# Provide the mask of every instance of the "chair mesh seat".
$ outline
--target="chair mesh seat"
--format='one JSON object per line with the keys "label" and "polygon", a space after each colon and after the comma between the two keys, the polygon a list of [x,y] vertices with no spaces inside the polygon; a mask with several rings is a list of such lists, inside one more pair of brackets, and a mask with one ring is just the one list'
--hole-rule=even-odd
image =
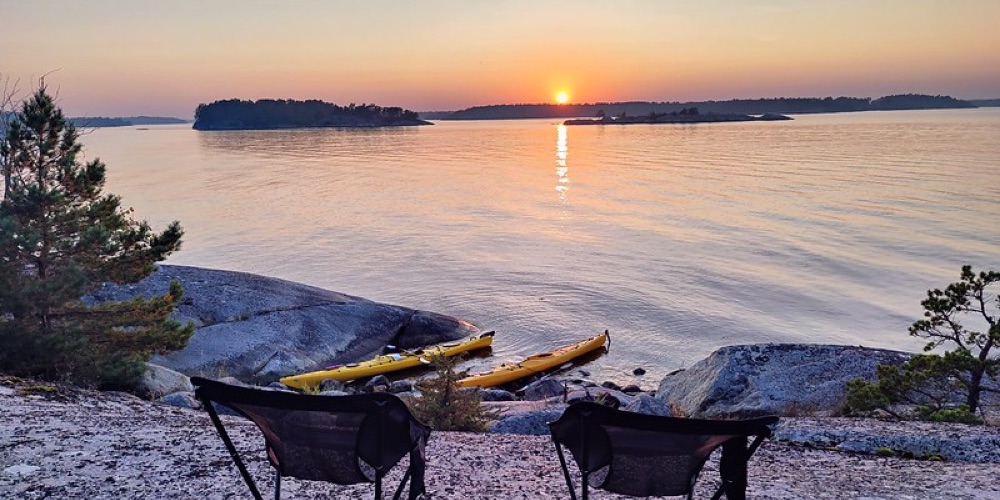
{"label": "chair mesh seat", "polygon": [[197,387],[196,394],[203,402],[245,480],[256,498],[261,498],[215,411],[212,401],[227,407],[254,422],[264,436],[268,460],[277,471],[279,479],[283,476],[342,484],[376,482],[376,497],[380,498],[381,478],[406,455],[410,454],[410,466],[397,493],[397,498],[412,472],[413,479],[410,490],[411,499],[423,492],[424,447],[431,430],[414,419],[402,401],[390,394],[370,394],[351,396],[314,396],[233,386],[196,377],[191,382]]}
{"label": "chair mesh seat", "polygon": [[[587,486],[632,496],[692,495],[695,481],[712,452],[722,446],[723,452],[720,469],[723,476],[723,484],[715,499],[724,492],[730,500],[742,499],[745,495],[747,461],[761,441],[770,435],[769,426],[778,421],[777,417],[738,421],[716,421],[654,416],[615,410],[595,403],[578,403],[570,406],[558,420],[549,425],[572,497],[577,498],[562,452],[562,446],[568,449],[584,477],[583,497],[587,498]],[[751,435],[757,438],[748,449],[747,440]]]}

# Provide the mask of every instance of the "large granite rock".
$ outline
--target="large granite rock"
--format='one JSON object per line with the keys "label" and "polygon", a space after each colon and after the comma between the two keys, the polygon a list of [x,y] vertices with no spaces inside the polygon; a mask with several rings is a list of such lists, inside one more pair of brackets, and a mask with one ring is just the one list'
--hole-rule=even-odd
{"label": "large granite rock", "polygon": [[267,383],[286,375],[362,359],[379,353],[385,345],[392,344],[405,349],[458,339],[478,332],[478,328],[470,323],[444,315],[373,302],[365,299],[292,282],[245,273],[181,266],[162,265],[158,271],[138,284],[125,286],[108,285],[85,300],[95,302],[164,294],[174,279],[184,286],[185,297],[173,315],[180,322],[193,322],[197,328],[187,347],[181,351],[153,358],[152,362],[186,374],[213,377],[232,376],[244,381]]}
{"label": "large granite rock", "polygon": [[141,395],[148,397],[157,398],[170,394],[180,392],[189,392],[194,390],[188,376],[165,367],[150,363],[137,385],[136,392]]}
{"label": "large granite rock", "polygon": [[668,406],[690,416],[709,417],[747,417],[771,414],[789,416],[808,414],[817,415],[832,415],[841,409],[846,394],[845,383],[854,378],[876,379],[876,365],[902,363],[910,355],[902,352],[851,346],[790,344],[758,344],[723,347],[688,369],[667,376],[661,381],[656,396]]}

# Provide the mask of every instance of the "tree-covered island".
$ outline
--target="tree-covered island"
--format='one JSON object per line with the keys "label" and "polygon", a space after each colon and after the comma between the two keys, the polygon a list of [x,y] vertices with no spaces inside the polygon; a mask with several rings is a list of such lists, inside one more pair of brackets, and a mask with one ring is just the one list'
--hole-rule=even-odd
{"label": "tree-covered island", "polygon": [[428,125],[432,123],[420,119],[416,112],[397,107],[383,107],[371,104],[341,106],[317,100],[302,101],[265,99],[254,101],[231,99],[216,101],[210,104],[200,104],[196,110],[193,128],[197,130],[253,130],[336,127],[382,127]]}
{"label": "tree-covered island", "polygon": [[[494,119],[575,118],[599,116],[602,112],[607,116],[618,117],[624,114],[630,117],[645,117],[651,114],[670,114],[693,108],[699,110],[701,116],[710,115],[738,114],[747,115],[831,113],[867,111],[975,108],[974,103],[940,95],[902,94],[874,98],[852,97],[800,98],[733,99],[726,101],[652,102],[641,101],[584,103],[578,104],[509,104],[472,107],[449,114],[440,112],[424,115],[443,120],[489,120]],[[706,121],[706,118],[694,118],[687,121]]]}

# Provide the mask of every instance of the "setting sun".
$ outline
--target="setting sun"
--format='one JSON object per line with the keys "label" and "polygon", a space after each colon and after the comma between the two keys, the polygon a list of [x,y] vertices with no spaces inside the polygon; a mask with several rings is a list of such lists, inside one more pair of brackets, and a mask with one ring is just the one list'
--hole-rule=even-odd
{"label": "setting sun", "polygon": [[568,92],[564,91],[561,91],[557,93],[555,97],[555,101],[559,104],[564,104],[568,102],[569,100],[569,96]]}

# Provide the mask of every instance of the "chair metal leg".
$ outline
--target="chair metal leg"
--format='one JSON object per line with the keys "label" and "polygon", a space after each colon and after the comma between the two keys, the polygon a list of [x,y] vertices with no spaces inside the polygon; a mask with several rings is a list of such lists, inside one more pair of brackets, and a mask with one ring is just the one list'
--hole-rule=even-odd
{"label": "chair metal leg", "polygon": [[562,449],[559,443],[553,439],[564,475],[566,483],[570,493],[571,500],[576,500],[575,488],[572,482],[568,469],[564,456]]}
{"label": "chair metal leg", "polygon": [[409,480],[412,473],[412,466],[408,467],[393,497],[393,500],[399,500],[404,489],[406,485]]}
{"label": "chair metal leg", "polygon": [[275,493],[275,500],[280,500],[281,477],[281,475],[280,471],[276,470]]}
{"label": "chair metal leg", "polygon": [[746,436],[726,441],[722,446],[722,454],[720,462],[720,472],[723,484],[716,494],[715,499],[721,498],[721,494],[724,492],[727,500],[745,500],[747,481],[747,469],[749,456]]}
{"label": "chair metal leg", "polygon": [[203,405],[206,409],[221,438],[234,461],[240,473],[251,492],[255,500],[262,500],[262,497],[252,477],[249,473],[242,461],[236,449],[224,427],[215,409],[210,400],[202,400]]}

